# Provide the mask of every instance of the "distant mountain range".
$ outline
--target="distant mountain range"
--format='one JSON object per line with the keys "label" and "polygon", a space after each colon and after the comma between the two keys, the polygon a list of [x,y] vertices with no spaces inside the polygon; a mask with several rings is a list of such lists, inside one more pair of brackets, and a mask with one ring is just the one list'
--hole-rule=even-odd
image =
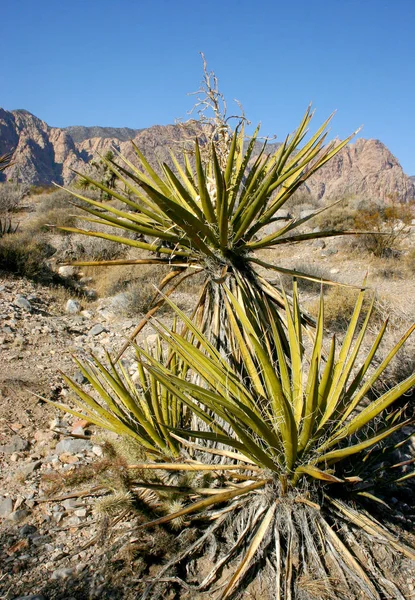
{"label": "distant mountain range", "polygon": [[[73,169],[82,172],[91,171],[89,164],[98,153],[102,154],[114,147],[134,162],[134,151],[129,140],[133,139],[151,163],[157,158],[170,163],[169,148],[177,146],[186,137],[194,138],[201,133],[200,125],[195,122],[189,125],[186,130],[180,125],[155,126],[145,129],[73,126],[65,128],[50,127],[46,123],[25,110],[7,111],[0,108],[0,153],[13,152],[13,164],[4,174],[7,179],[16,179],[33,184],[50,184],[54,182],[68,186],[74,177]],[[304,193],[323,201],[341,198],[351,198],[385,200],[390,196],[405,202],[415,201],[415,176],[409,177],[403,171],[399,163],[382,142],[375,140],[358,139],[354,144],[350,144],[308,181]]]}

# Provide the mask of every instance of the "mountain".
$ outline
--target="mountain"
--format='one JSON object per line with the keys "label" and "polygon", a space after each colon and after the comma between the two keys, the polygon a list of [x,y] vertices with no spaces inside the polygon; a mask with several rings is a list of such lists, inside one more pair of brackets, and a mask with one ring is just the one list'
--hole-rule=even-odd
{"label": "mountain", "polygon": [[[90,170],[88,165],[97,153],[103,154],[114,147],[129,159],[134,160],[134,151],[130,139],[134,141],[151,163],[157,158],[170,163],[169,148],[182,145],[186,139],[193,138],[201,133],[201,125],[194,122],[185,127],[181,125],[154,126],[146,129],[91,127],[75,126],[64,128],[51,127],[35,116],[24,110],[7,111],[0,108],[0,154],[13,151],[13,165],[5,172],[8,179],[18,179],[33,184],[49,184],[53,182],[63,185],[69,184],[74,177],[73,169],[83,172]],[[415,181],[404,173],[399,163],[382,142],[375,140],[358,139],[354,144],[350,144],[307,182],[303,193],[324,201],[347,197],[385,200],[390,196],[406,202],[415,201]]]}

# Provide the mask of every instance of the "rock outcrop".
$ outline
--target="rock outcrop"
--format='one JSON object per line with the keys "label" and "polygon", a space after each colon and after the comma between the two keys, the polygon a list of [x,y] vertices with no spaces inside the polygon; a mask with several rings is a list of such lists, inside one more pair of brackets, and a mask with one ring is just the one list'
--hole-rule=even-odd
{"label": "rock outcrop", "polygon": [[[154,126],[143,130],[124,128],[87,127],[75,126],[62,129],[52,127],[25,110],[7,111],[0,109],[0,154],[13,151],[13,165],[6,170],[3,178],[19,180],[32,184],[50,184],[54,182],[65,185],[69,184],[74,176],[73,169],[83,172],[90,171],[88,165],[98,153],[103,154],[114,147],[129,159],[134,159],[134,150],[129,140],[133,140],[150,161],[156,163],[157,159],[170,162],[169,147],[179,146],[187,139],[201,132],[197,122],[185,131],[182,125]],[[386,201],[391,198],[404,202],[415,201],[415,181],[404,173],[398,161],[380,141],[360,139],[343,150],[331,161],[308,181],[304,193],[323,201],[328,201],[346,197],[351,198]]]}

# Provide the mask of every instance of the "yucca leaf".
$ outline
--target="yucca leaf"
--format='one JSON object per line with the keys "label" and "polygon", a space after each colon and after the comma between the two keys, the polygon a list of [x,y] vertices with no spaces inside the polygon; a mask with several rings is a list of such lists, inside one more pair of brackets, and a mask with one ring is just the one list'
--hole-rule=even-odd
{"label": "yucca leaf", "polygon": [[235,590],[249,567],[251,561],[258,550],[271,525],[276,509],[276,505],[275,503],[269,507],[257,530],[249,547],[246,552],[242,561],[232,576],[230,581],[223,593],[223,600],[225,600],[230,597]]}

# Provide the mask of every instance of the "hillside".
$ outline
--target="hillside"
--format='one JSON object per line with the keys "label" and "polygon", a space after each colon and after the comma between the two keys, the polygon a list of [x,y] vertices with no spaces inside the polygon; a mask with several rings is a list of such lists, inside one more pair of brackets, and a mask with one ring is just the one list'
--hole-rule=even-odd
{"label": "hillside", "polygon": [[[5,176],[9,179],[19,179],[27,183],[47,185],[53,182],[67,186],[75,176],[72,170],[85,171],[87,164],[98,154],[115,148],[132,160],[135,153],[129,140],[133,139],[149,160],[155,163],[157,159],[169,161],[168,148],[181,143],[185,137],[193,137],[200,132],[200,126],[196,123],[189,125],[187,131],[178,125],[155,126],[145,129],[73,126],[62,129],[50,126],[26,110],[6,111],[0,108],[0,154],[14,151],[14,165],[7,170]],[[334,160],[316,174],[303,191],[306,195],[319,200],[332,200],[345,197],[383,201],[392,196],[403,202],[413,201],[415,197],[415,180],[404,173],[399,162],[381,141],[359,139],[336,156]]]}

